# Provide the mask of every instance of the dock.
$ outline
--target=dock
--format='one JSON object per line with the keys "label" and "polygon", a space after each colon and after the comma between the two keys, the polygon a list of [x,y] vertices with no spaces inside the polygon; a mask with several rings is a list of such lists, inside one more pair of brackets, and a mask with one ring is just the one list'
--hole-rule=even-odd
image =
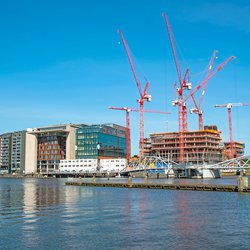
{"label": "dock", "polygon": [[77,181],[70,181],[65,183],[66,185],[71,186],[80,186],[101,187],[108,187],[119,188],[150,189],[154,189],[175,190],[179,190],[200,191],[210,191],[231,192],[242,192],[249,193],[250,191],[250,186],[244,187],[239,188],[238,186],[234,185],[216,185],[194,184],[165,184],[159,183],[161,184],[149,183],[130,183],[132,182],[124,183],[117,183],[107,182],[103,183]]}

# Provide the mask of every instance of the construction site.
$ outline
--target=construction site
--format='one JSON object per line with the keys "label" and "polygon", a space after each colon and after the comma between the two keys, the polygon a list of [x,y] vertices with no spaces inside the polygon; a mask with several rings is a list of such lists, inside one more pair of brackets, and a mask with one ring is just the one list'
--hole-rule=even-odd
{"label": "construction site", "polygon": [[[222,143],[221,132],[217,130],[216,126],[205,126],[204,130],[196,131],[187,131],[183,133],[183,139],[184,143],[183,152],[184,156],[182,161],[195,164],[211,164],[220,162],[230,158],[230,143]],[[151,134],[150,137],[151,144],[150,153],[165,158],[175,162],[179,162],[180,154],[180,150],[179,146],[180,142],[179,133],[177,132],[169,132],[167,133],[161,133]],[[244,144],[235,141],[233,151],[234,149],[234,158],[242,156],[244,152]]]}
{"label": "construction site", "polygon": [[[143,89],[141,83],[137,74],[130,50],[128,45],[121,30],[119,32],[139,93],[139,99],[136,101],[140,104],[138,109],[126,107],[119,108],[117,107],[109,107],[109,109],[124,111],[126,112],[126,130],[127,160],[130,161],[131,157],[130,121],[129,114],[132,111],[139,112],[140,118],[139,160],[146,156],[158,156],[180,164],[190,163],[195,164],[209,164],[218,163],[225,160],[235,158],[244,155],[245,146],[244,142],[234,141],[233,138],[231,110],[233,106],[250,106],[250,104],[244,103],[231,103],[215,105],[215,108],[228,108],[229,133],[230,141],[228,142],[223,141],[220,130],[214,125],[204,126],[203,121],[203,114],[202,105],[208,83],[211,79],[231,61],[236,58],[232,56],[229,57],[214,69],[214,62],[217,57],[218,50],[214,50],[205,72],[203,80],[194,87],[190,81],[190,70],[187,66],[184,72],[182,71],[178,57],[171,27],[167,16],[164,12],[163,17],[165,22],[178,79],[173,85],[178,98],[172,101],[172,106],[178,107],[178,131],[172,132],[159,132],[151,134],[147,139],[144,135],[144,113],[147,112],[162,114],[168,114],[167,112],[152,110],[144,110],[144,102],[151,102],[151,96],[148,92],[149,84],[148,80]],[[198,131],[188,131],[188,113],[197,115],[198,119]],[[193,108],[188,108],[189,103],[193,104]]]}

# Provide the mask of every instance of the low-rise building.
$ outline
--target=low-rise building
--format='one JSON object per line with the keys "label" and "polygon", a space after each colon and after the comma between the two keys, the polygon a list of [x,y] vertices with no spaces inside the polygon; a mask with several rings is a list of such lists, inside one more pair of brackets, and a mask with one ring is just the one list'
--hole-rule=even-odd
{"label": "low-rise building", "polygon": [[119,172],[125,168],[127,164],[127,160],[124,158],[116,158],[112,159],[101,159],[100,162],[100,171],[112,172],[113,171],[119,171]]}
{"label": "low-rise building", "polygon": [[101,160],[95,159],[77,159],[65,160],[61,160],[59,166],[59,172],[79,173],[100,172],[119,172],[125,168],[127,163],[126,159],[122,158],[115,158],[111,159],[99,159]]}

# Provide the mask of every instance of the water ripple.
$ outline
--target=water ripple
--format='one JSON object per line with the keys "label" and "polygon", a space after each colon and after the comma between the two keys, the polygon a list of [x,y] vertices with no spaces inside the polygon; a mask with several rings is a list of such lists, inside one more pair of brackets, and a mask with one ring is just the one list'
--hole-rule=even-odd
{"label": "water ripple", "polygon": [[[244,195],[236,193],[175,191],[165,190],[151,190],[65,186],[63,180],[39,180],[33,179],[15,180],[8,180],[0,179],[0,245],[10,249],[114,249],[230,249],[247,249],[250,244],[249,232],[250,228],[250,194]],[[10,240],[11,235],[15,235],[14,240]]]}

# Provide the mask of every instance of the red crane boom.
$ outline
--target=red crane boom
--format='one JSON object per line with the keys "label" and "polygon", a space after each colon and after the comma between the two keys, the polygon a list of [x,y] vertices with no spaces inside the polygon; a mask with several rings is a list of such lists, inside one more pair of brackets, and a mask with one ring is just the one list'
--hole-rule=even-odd
{"label": "red crane boom", "polygon": [[[230,57],[219,65],[216,70],[214,70],[211,74],[211,69],[212,63],[215,57],[216,53],[216,51],[214,51],[213,55],[209,63],[209,65],[207,73],[205,79],[193,89],[187,97],[183,100],[184,104],[185,104],[187,100],[191,97],[195,106],[195,109],[191,109],[190,112],[193,113],[198,114],[199,130],[203,130],[203,114],[201,110],[201,106],[203,99],[206,87],[209,80],[216,74],[228,63],[232,60],[236,58],[233,56]],[[202,94],[199,105],[197,103],[194,97],[194,95],[199,89],[203,88],[202,93]]]}
{"label": "red crane boom", "polygon": [[172,53],[173,55],[176,68],[179,82],[181,88],[182,86],[182,78],[180,66],[177,54],[174,43],[173,35],[171,27],[167,17],[166,13],[163,13],[163,15],[167,28],[167,30],[169,38],[171,45]]}
{"label": "red crane boom", "polygon": [[186,89],[190,90],[191,88],[191,83],[187,83],[187,78],[189,73],[189,69],[187,68],[186,70],[183,79],[182,76],[180,66],[175,47],[174,42],[172,30],[166,14],[167,13],[163,13],[163,15],[166,25],[169,38],[171,46],[173,56],[177,72],[179,83],[179,87],[177,87],[176,82],[174,85],[176,89],[178,95],[178,99],[172,102],[173,106],[179,105],[178,106],[178,111],[179,131],[179,147],[180,153],[179,160],[181,163],[184,162],[184,147],[183,132],[188,130],[187,114],[186,107],[183,103],[183,91]]}
{"label": "red crane boom", "polygon": [[121,37],[127,56],[133,73],[140,96],[140,99],[138,100],[140,108],[140,133],[139,150],[140,148],[139,156],[142,157],[144,156],[144,111],[143,113],[144,107],[144,101],[151,101],[151,95],[147,94],[147,91],[149,86],[149,82],[147,82],[143,91],[142,90],[140,82],[137,74],[135,68],[130,51],[127,43],[125,39],[121,30],[118,30],[119,33]]}
{"label": "red crane boom", "polygon": [[[131,145],[130,128],[130,118],[129,114],[131,111],[136,112],[141,112],[141,110],[133,108],[125,107],[119,108],[121,107],[115,107],[109,106],[108,109],[124,111],[126,112],[126,155],[128,163],[131,157]],[[168,112],[152,110],[142,110],[142,112],[145,113],[149,113],[166,114],[171,114]]]}
{"label": "red crane boom", "polygon": [[[214,51],[208,65],[206,74],[205,79],[209,76],[212,69],[213,64],[216,57],[216,55],[218,52],[219,51],[215,50]],[[203,89],[200,97],[199,104],[199,110],[201,106],[203,101],[207,85],[207,84],[203,86]]]}

